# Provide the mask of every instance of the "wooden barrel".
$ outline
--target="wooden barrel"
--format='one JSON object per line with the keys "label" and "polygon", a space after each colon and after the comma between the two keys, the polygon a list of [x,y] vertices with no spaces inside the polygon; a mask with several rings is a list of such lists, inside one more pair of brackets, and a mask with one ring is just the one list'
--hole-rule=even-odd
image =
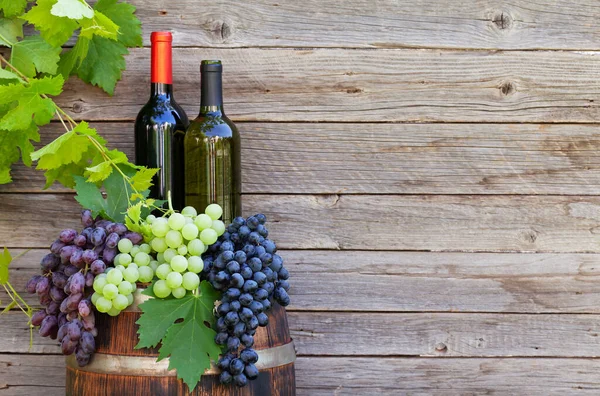
{"label": "wooden barrel", "polygon": [[[202,377],[194,392],[190,394],[187,387],[182,381],[177,379],[175,370],[167,371],[168,358],[156,363],[159,348],[133,349],[138,342],[136,322],[141,314],[135,303],[116,317],[101,314],[97,316],[98,335],[96,339],[97,352],[86,367],[78,367],[74,355],[67,357],[66,395],[116,395],[120,396],[133,395],[171,396],[180,395],[210,396],[229,395],[241,396],[246,395],[268,396],[273,395],[295,395],[295,350],[290,336],[285,309],[274,302],[269,313],[269,326],[259,327],[254,337],[255,343],[253,347],[259,355],[259,361],[256,365],[261,372],[256,380],[249,381],[247,386],[239,388],[234,385],[220,385],[219,380],[219,370],[213,366]],[[143,299],[137,291],[136,300]]]}

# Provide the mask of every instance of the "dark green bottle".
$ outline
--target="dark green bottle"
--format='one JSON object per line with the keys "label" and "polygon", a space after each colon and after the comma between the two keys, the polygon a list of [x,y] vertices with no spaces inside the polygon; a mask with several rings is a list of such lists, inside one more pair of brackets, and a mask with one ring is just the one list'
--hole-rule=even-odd
{"label": "dark green bottle", "polygon": [[237,216],[241,215],[242,210],[241,199],[241,159],[240,136],[236,127],[233,123],[224,113],[222,91],[222,65],[220,61],[205,61],[201,62],[201,103],[199,116],[191,122],[184,139],[185,179],[185,187],[186,205],[192,206],[201,212],[208,204],[217,203],[223,208],[223,220],[227,225]]}

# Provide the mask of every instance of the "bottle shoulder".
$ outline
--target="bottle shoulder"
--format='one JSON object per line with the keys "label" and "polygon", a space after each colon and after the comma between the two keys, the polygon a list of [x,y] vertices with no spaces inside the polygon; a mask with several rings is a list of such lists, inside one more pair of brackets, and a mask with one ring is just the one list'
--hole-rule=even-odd
{"label": "bottle shoulder", "polygon": [[187,134],[208,136],[231,137],[236,138],[240,136],[237,128],[233,122],[226,116],[210,116],[200,115],[190,122],[187,132]]}
{"label": "bottle shoulder", "polygon": [[141,109],[136,119],[136,124],[160,124],[169,123],[182,125],[185,129],[189,124],[189,120],[184,110],[178,105],[176,101],[172,99],[168,100],[156,100],[155,98],[151,98]]}

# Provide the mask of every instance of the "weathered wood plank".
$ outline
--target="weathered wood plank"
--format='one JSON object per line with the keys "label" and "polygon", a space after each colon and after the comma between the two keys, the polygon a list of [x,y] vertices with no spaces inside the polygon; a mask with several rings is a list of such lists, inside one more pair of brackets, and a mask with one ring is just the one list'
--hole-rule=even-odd
{"label": "weathered wood plank", "polygon": [[[290,310],[409,312],[421,311],[472,312],[569,313],[600,313],[600,268],[597,254],[507,254],[472,253],[379,252],[293,251],[283,251],[282,255],[291,274],[292,284]],[[37,249],[27,253],[11,264],[11,282],[30,305],[39,306],[37,296],[27,294],[24,289],[26,281],[39,271],[38,263],[46,251]],[[0,290],[0,301],[7,305],[7,296]],[[13,250],[15,255],[21,251]],[[351,294],[348,290],[358,291]]]}
{"label": "weathered wood plank", "polygon": [[[538,196],[494,196],[334,195],[244,195],[244,215],[262,212],[268,216],[271,235],[281,248],[292,249],[412,250],[451,251],[516,251],[539,252],[600,252],[597,235],[600,197]],[[62,229],[69,227],[79,227],[80,206],[70,194],[29,194],[25,200],[21,194],[2,194],[3,209],[0,213],[0,246],[19,247],[43,247],[49,245]]]}
{"label": "weathered wood plank", "polygon": [[[459,314],[417,313],[401,314],[320,312],[288,312],[289,327],[299,355],[348,356],[374,355],[391,356],[482,357],[596,357],[600,356],[600,345],[598,341],[600,327],[598,315],[567,315]],[[24,316],[16,310],[2,316],[0,323],[0,352],[29,353],[29,333]],[[31,353],[60,353],[58,342],[35,335]]]}
{"label": "weathered wood plank", "polygon": [[249,4],[232,0],[218,1],[180,0],[176,2],[165,0],[131,0],[138,7],[137,14],[143,21],[145,44],[149,46],[149,35],[152,30],[173,30],[175,46],[239,47],[260,46],[295,47],[365,47],[370,48],[419,47],[526,49],[546,48],[569,49],[597,49],[600,38],[596,25],[597,5],[593,0],[582,0],[567,2],[494,1],[490,0],[471,2],[428,0],[405,2],[381,0],[375,4],[364,0],[334,1],[310,0],[299,3],[293,0],[272,1],[256,0]]}
{"label": "weathered wood plank", "polygon": [[[274,121],[383,122],[401,121],[520,122],[596,122],[600,117],[600,89],[596,83],[600,78],[600,60],[596,53],[582,52],[520,52],[413,50],[358,50],[336,49],[293,50],[285,49],[178,49],[173,53],[176,60],[174,65],[176,96],[190,114],[196,115],[199,101],[199,59],[215,58],[222,59],[225,65],[224,92],[228,114],[236,121]],[[135,49],[128,58],[128,68],[112,99],[74,78],[66,87],[58,102],[75,117],[90,120],[132,120],[146,101],[149,88],[149,49]]]}
{"label": "weathered wood plank", "polygon": [[[459,124],[338,124],[239,123],[242,139],[242,167],[243,189],[245,193],[306,193],[321,194],[344,193],[395,194],[417,193],[436,194],[532,194],[600,195],[600,162],[595,154],[600,148],[597,125]],[[13,173],[14,183],[0,186],[0,192],[41,192],[45,183],[43,172],[17,165]],[[94,125],[108,140],[111,146],[121,149],[133,160],[133,142],[132,123],[103,123]],[[61,124],[53,124],[43,131],[43,144],[48,143],[62,132]],[[56,184],[49,191],[70,191]]]}
{"label": "weathered wood plank", "polygon": [[[400,393],[438,395],[490,394],[545,395],[583,394],[596,395],[600,390],[600,383],[597,373],[600,368],[600,361],[596,359],[580,359],[474,358],[470,359],[454,358],[441,359],[433,358],[397,358],[299,357],[296,362],[298,396],[331,395],[396,395]],[[37,356],[33,355],[8,355],[0,355],[0,396],[29,395],[59,396],[64,394],[64,357],[56,355]]]}

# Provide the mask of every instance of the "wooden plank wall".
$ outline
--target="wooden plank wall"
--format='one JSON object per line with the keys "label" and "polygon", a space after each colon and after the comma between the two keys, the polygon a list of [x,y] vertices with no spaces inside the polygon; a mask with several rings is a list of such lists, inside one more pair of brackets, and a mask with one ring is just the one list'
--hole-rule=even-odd
{"label": "wooden plank wall", "polygon": [[[272,220],[272,234],[283,249],[294,283],[288,321],[298,349],[297,382],[299,395],[438,394],[600,394],[600,260],[600,170],[598,122],[600,118],[600,7],[596,0],[574,0],[570,2],[415,0],[301,0],[203,1],[132,0],[144,24],[146,47],[151,30],[169,29],[175,33],[175,81],[177,98],[193,116],[199,103],[198,64],[202,58],[219,58],[225,62],[226,108],[243,135],[243,189],[246,215],[261,210]],[[41,173],[18,166],[14,183],[0,188],[0,243],[17,251],[32,249],[14,263],[13,278],[21,291],[57,230],[77,223],[77,207],[72,192],[56,186],[44,191]],[[78,82],[70,82],[60,101],[78,119],[92,120],[113,145],[132,154],[132,120],[148,96],[149,48],[131,50],[126,73],[113,99]],[[14,312],[0,318],[0,396],[64,394],[64,361],[53,342],[37,337],[31,351],[23,318]],[[56,124],[45,129],[43,140],[47,143],[61,131]]]}

